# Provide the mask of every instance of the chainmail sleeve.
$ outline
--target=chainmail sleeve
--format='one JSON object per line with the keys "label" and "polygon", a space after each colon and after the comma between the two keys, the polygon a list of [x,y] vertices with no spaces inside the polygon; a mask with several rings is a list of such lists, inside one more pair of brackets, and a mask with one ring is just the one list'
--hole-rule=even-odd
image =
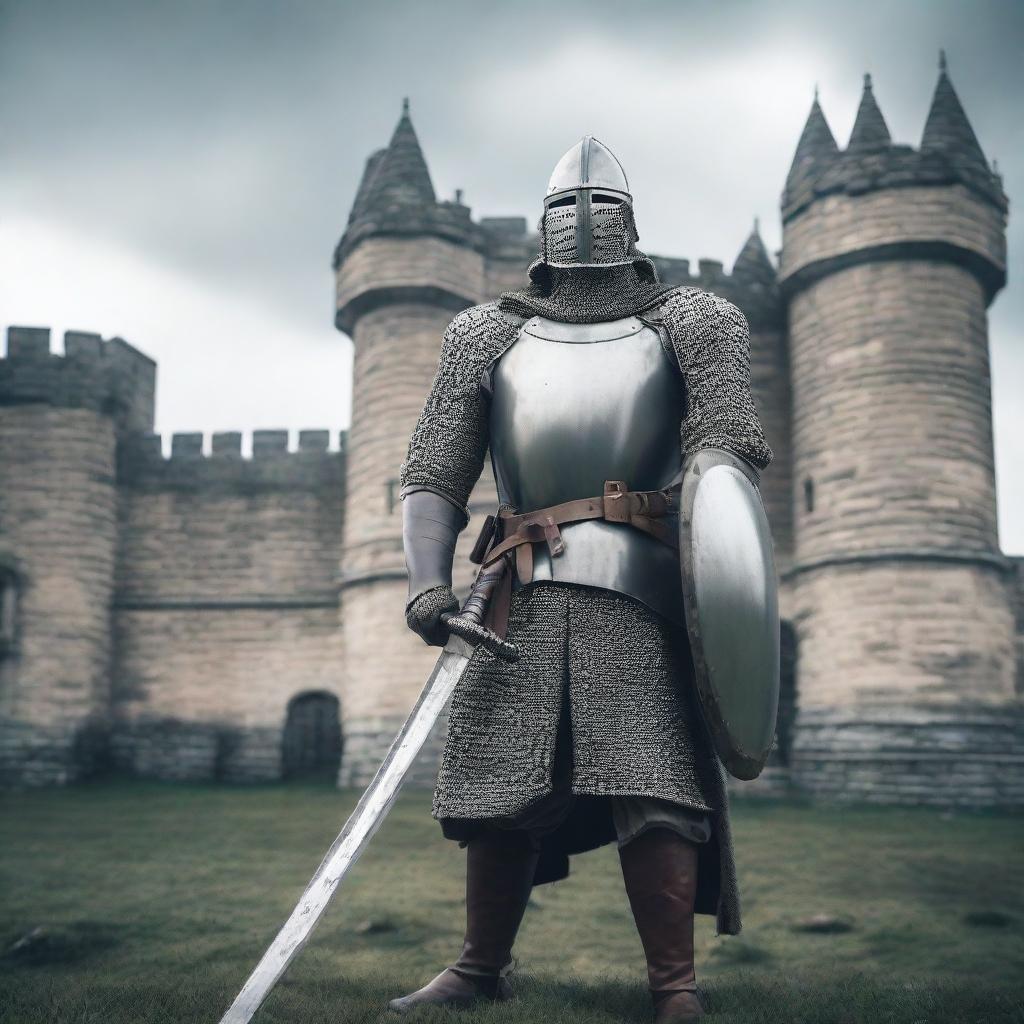
{"label": "chainmail sleeve", "polygon": [[424,406],[411,436],[406,459],[401,468],[400,483],[402,495],[419,488],[435,491],[462,509],[468,520],[467,504],[470,494],[482,471],[488,445],[488,419],[487,396],[481,386],[482,375],[487,366],[516,339],[521,321],[500,313],[494,302],[468,309],[458,314],[445,331],[438,366]]}
{"label": "chainmail sleeve", "polygon": [[723,448],[762,469],[772,461],[773,454],[765,439],[751,392],[749,327],[745,316],[734,304],[717,295],[694,288],[680,288],[670,294],[661,307],[661,317],[669,334],[685,381],[688,408],[681,427],[681,441],[684,458],[703,448]]}

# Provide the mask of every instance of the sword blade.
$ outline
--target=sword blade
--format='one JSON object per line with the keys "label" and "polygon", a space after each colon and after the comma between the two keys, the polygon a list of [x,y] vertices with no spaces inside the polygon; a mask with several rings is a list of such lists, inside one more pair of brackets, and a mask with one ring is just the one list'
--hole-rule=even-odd
{"label": "sword blade", "polygon": [[247,1024],[308,939],[348,871],[357,860],[387,815],[416,757],[469,662],[474,649],[458,637],[453,636],[439,658],[412,711],[393,743],[376,774],[321,863],[292,913],[221,1020],[220,1024]]}

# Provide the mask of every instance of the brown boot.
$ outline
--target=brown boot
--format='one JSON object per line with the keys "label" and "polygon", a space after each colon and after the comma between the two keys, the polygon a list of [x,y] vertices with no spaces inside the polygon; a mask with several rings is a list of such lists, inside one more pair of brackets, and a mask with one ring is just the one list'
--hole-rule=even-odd
{"label": "brown boot", "polygon": [[538,854],[524,831],[486,832],[470,842],[467,848],[467,927],[462,953],[457,962],[415,993],[390,1001],[389,1009],[404,1014],[420,1006],[438,1005],[464,1007],[483,1001],[503,1001],[512,997],[507,977],[512,965],[511,950],[530,895]]}
{"label": "brown boot", "polygon": [[667,828],[654,828],[638,836],[619,850],[625,887],[647,960],[649,981],[655,1009],[654,1024],[680,1024],[701,1018],[705,1014],[696,993],[693,935],[698,853],[697,846]]}

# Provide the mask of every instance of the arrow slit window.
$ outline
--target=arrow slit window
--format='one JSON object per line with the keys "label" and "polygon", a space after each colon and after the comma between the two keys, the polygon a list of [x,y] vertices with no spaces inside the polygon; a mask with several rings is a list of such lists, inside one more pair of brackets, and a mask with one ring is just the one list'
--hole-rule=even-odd
{"label": "arrow slit window", "polygon": [[0,568],[0,660],[14,652],[17,636],[17,620],[18,582],[14,573],[9,570]]}

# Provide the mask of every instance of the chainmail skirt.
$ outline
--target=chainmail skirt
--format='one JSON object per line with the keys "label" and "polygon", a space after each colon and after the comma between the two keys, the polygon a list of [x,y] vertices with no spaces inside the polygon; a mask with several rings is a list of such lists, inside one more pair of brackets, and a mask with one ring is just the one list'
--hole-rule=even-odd
{"label": "chainmail skirt", "polygon": [[643,796],[666,800],[711,816],[714,840],[703,850],[697,912],[717,914],[719,932],[739,931],[739,909],[724,780],[697,706],[685,632],[633,599],[602,589],[541,581],[513,592],[507,636],[521,647],[521,660],[510,665],[479,649],[456,688],[450,706],[447,737],[434,796],[433,813],[449,838],[466,841],[483,827],[516,819],[553,792],[556,771],[565,776],[579,804],[566,827],[548,836],[537,883],[567,875],[567,855],[616,840],[609,796]]}

